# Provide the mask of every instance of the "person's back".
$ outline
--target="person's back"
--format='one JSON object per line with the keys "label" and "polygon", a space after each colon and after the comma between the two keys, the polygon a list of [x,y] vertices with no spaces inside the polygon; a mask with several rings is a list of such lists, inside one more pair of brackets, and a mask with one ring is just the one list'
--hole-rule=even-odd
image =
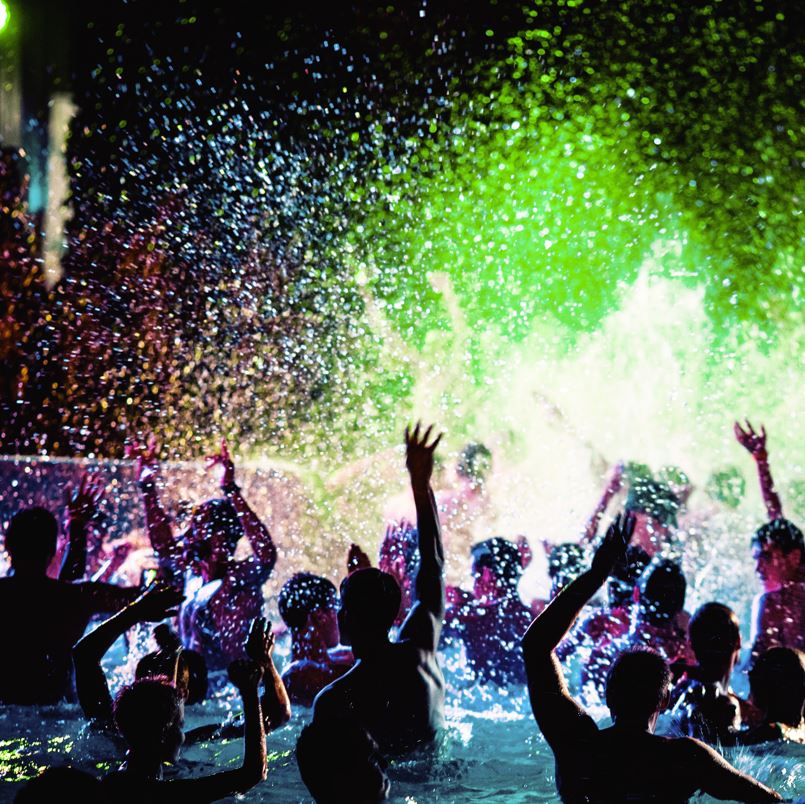
{"label": "person's back", "polygon": [[405,752],[431,740],[443,723],[445,684],[436,654],[444,613],[443,551],[434,497],[429,485],[433,464],[433,453],[439,439],[428,445],[429,429],[420,440],[418,425],[411,436],[406,431],[407,461],[416,506],[420,554],[420,564],[415,583],[415,601],[395,643],[389,641],[388,632],[400,607],[400,588],[392,576],[373,568],[357,570],[342,581],[339,623],[342,640],[351,645],[357,661],[351,670],[323,690],[314,701],[314,723],[354,719],[371,734],[382,750],[395,753]]}
{"label": "person's back", "polygon": [[0,579],[0,605],[7,614],[3,636],[3,645],[7,660],[0,663],[0,703],[26,705],[55,703],[71,695],[72,646],[83,634],[93,614],[118,610],[136,595],[136,591],[99,583],[86,582],[70,583],[50,578],[46,574],[46,569],[56,551],[57,527],[55,517],[44,509],[34,508],[22,511],[13,517],[6,534],[6,546],[11,557],[14,575]]}

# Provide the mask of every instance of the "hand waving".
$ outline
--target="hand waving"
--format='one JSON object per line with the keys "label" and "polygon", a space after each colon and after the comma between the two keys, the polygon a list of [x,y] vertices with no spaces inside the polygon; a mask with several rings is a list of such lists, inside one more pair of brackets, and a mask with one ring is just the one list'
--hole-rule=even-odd
{"label": "hand waving", "polygon": [[97,513],[98,505],[103,496],[105,485],[99,476],[83,473],[77,488],[68,487],[65,494],[65,499],[68,516],[71,522],[78,521],[87,522]]}
{"label": "hand waving", "polygon": [[405,429],[405,440],[407,453],[406,458],[406,465],[411,478],[412,484],[427,485],[430,481],[433,470],[433,458],[434,452],[442,437],[441,433],[429,444],[427,443],[433,429],[433,425],[429,426],[420,436],[420,424],[418,421],[412,433],[409,426]]}
{"label": "hand waving", "polygon": [[602,542],[598,547],[593,557],[591,570],[602,578],[606,578],[619,559],[623,558],[635,529],[636,517],[631,513],[617,515],[607,530]]}
{"label": "hand waving", "polygon": [[245,645],[245,651],[248,658],[263,668],[267,667],[272,660],[272,655],[275,643],[275,637],[272,630],[272,623],[262,616],[253,620]]}
{"label": "hand waving", "polygon": [[159,444],[154,434],[150,434],[145,444],[132,442],[125,445],[124,452],[126,458],[137,461],[136,472],[137,482],[141,485],[154,482],[158,466]]}
{"label": "hand waving", "polygon": [[205,459],[207,463],[206,469],[209,470],[218,465],[223,466],[223,472],[220,485],[222,489],[232,486],[235,482],[235,468],[227,446],[226,440],[222,437],[221,444],[219,453],[207,456]]}
{"label": "hand waving", "polygon": [[178,608],[184,599],[184,595],[169,587],[164,585],[155,584],[150,587],[131,604],[136,613],[139,622],[159,622],[165,619],[177,616]]}
{"label": "hand waving", "polygon": [[231,682],[241,693],[256,690],[263,676],[263,667],[255,661],[250,659],[240,659],[232,662],[228,668],[228,674]]}
{"label": "hand waving", "polygon": [[741,427],[740,423],[736,421],[734,425],[734,433],[738,442],[754,457],[766,454],[766,434],[765,427],[761,426],[761,429],[759,433],[755,431],[748,419],[745,420],[746,430]]}

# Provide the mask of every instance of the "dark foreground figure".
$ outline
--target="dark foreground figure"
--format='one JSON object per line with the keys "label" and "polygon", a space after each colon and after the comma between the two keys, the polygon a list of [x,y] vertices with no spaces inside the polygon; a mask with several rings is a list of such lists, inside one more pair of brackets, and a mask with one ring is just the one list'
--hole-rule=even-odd
{"label": "dark foreground figure", "polygon": [[591,568],[565,588],[532,623],[522,641],[532,710],[538,725],[555,755],[557,788],[564,803],[613,804],[620,802],[686,802],[698,790],[719,799],[756,802],[781,801],[777,793],[729,765],[717,752],[693,738],[662,738],[653,734],[658,716],[669,702],[671,673],[666,660],[646,648],[622,653],[615,661],[606,682],[606,700],[614,723],[609,729],[599,729],[595,722],[569,694],[555,651],[586,603],[604,583],[618,560],[623,556],[636,524],[629,514],[615,520],[595,554]]}

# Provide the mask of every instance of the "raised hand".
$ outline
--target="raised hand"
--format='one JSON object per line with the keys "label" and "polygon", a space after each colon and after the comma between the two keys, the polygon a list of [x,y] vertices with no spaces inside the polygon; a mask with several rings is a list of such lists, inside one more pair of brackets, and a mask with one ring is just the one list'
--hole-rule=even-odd
{"label": "raised hand", "polygon": [[761,426],[760,433],[756,432],[748,419],[745,420],[746,430],[741,427],[740,423],[736,421],[734,425],[734,433],[737,440],[747,451],[755,457],[766,454],[766,434],[765,427]]}
{"label": "raised hand", "polygon": [[263,676],[263,667],[257,662],[251,659],[241,659],[231,662],[228,668],[228,674],[231,682],[241,693],[253,691],[257,689]]}
{"label": "raised hand", "polygon": [[245,645],[245,651],[248,658],[264,669],[271,663],[275,641],[275,637],[272,630],[272,623],[262,616],[253,620]]}
{"label": "raised hand", "polygon": [[221,444],[219,453],[207,456],[205,459],[207,463],[206,468],[208,470],[219,465],[223,467],[223,472],[220,485],[222,489],[227,489],[235,484],[235,468],[229,452],[226,440],[222,437]]}
{"label": "raised hand", "polygon": [[433,470],[433,458],[434,452],[442,438],[442,434],[438,435],[429,445],[428,442],[434,425],[429,426],[421,435],[419,421],[411,433],[410,427],[406,427],[405,434],[405,441],[407,453],[406,458],[406,465],[413,484],[422,484],[427,485],[430,481]]}
{"label": "raised hand", "polygon": [[150,587],[131,604],[132,613],[136,613],[137,621],[154,622],[159,622],[165,619],[174,617],[178,615],[178,608],[184,599],[184,595],[167,586],[157,584]]}
{"label": "raised hand", "polygon": [[369,568],[372,566],[370,558],[362,549],[359,545],[352,543],[349,549],[347,559],[347,573],[351,574],[357,570]]}
{"label": "raised hand", "polygon": [[79,481],[79,485],[75,488],[68,486],[65,493],[65,501],[67,509],[67,514],[71,522],[79,521],[87,522],[97,513],[98,505],[102,498],[105,488],[105,484],[100,477],[85,472]]}
{"label": "raised hand", "polygon": [[127,443],[124,448],[124,454],[127,459],[136,460],[137,464],[136,471],[137,482],[141,484],[153,482],[158,466],[159,444],[154,434],[150,434],[145,444],[140,444],[136,442]]}
{"label": "raised hand", "polygon": [[591,570],[603,579],[607,577],[617,562],[624,557],[635,528],[636,518],[631,512],[624,515],[618,514],[608,529],[592,560]]}

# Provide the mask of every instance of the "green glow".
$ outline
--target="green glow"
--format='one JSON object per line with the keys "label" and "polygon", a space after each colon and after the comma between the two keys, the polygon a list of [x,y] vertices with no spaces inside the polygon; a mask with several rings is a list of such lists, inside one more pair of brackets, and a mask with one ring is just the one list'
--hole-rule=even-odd
{"label": "green glow", "polygon": [[10,10],[8,4],[5,0],[0,0],[0,33],[7,27],[10,20]]}

